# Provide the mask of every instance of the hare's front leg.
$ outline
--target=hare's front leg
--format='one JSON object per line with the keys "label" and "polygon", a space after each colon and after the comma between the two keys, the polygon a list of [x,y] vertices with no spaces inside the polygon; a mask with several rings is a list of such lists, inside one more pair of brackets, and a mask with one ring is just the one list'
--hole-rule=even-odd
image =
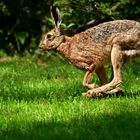
{"label": "hare's front leg", "polygon": [[120,85],[122,82],[122,73],[123,55],[121,48],[121,46],[114,44],[112,48],[111,54],[111,58],[113,69],[114,75],[113,80],[109,83],[96,88],[92,89],[88,91],[87,96],[92,96],[90,97],[97,95],[95,94],[106,93],[109,91],[116,89],[116,87]]}
{"label": "hare's front leg", "polygon": [[83,87],[84,86],[89,89],[97,88],[99,86],[94,83],[90,84],[91,78],[92,80],[92,76],[94,72],[95,71],[87,71],[84,77],[83,83]]}
{"label": "hare's front leg", "polygon": [[91,65],[89,70],[87,71],[84,77],[83,84],[83,86],[87,87],[89,89],[93,89],[99,87],[99,86],[94,83],[90,84],[90,82],[94,73],[94,71],[97,75],[101,83],[101,85],[107,84],[106,83],[106,76],[104,68],[104,66],[101,66],[95,70],[95,68],[90,68],[93,67],[93,65]]}
{"label": "hare's front leg", "polygon": [[[93,76],[94,72],[96,73],[100,81],[101,85],[107,84],[106,83],[106,76],[104,66],[101,66],[97,68],[96,69],[95,71],[95,66],[93,63],[89,68],[89,69],[86,73],[84,77],[83,84],[83,85],[89,89],[92,89],[93,90],[97,88],[98,87],[100,87],[94,83],[90,84],[91,78],[92,80],[92,74]],[[82,96],[91,96],[87,93],[83,93]],[[103,96],[103,94],[102,93],[98,93],[97,97],[98,96]]]}
{"label": "hare's front leg", "polygon": [[[95,70],[95,66],[94,68],[91,68],[95,65],[91,65],[90,68],[86,73],[84,77],[83,84],[83,85],[89,89],[93,89],[92,90],[98,87],[100,87],[94,83],[90,84],[91,78],[92,80],[92,75],[93,75],[95,71],[100,81],[101,85],[107,84],[106,83],[106,76],[104,66],[101,66]],[[87,93],[83,93],[82,96],[89,96],[89,94]],[[101,92],[100,94],[99,92],[98,96],[102,96]]]}
{"label": "hare's front leg", "polygon": [[96,73],[100,81],[101,85],[105,85],[107,83],[107,79],[104,66],[103,65],[101,66],[96,69]]}
{"label": "hare's front leg", "polygon": [[83,86],[87,87],[89,89],[97,88],[99,86],[94,83],[90,84],[92,77],[94,73],[95,72],[98,76],[102,86],[104,84],[106,83],[106,77],[104,68],[102,65],[100,68],[96,68],[96,66],[93,62],[89,67],[84,77],[83,82]]}
{"label": "hare's front leg", "polygon": [[91,89],[97,87],[95,84],[90,84],[90,82],[92,78],[92,76],[95,71],[95,65],[93,64],[91,64],[89,68],[88,69],[88,70],[85,75],[83,81],[83,86],[88,87],[86,88]]}

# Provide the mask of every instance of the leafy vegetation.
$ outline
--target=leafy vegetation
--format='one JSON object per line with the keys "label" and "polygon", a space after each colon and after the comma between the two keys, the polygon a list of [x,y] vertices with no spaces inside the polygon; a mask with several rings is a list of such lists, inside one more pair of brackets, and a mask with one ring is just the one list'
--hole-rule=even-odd
{"label": "leafy vegetation", "polygon": [[50,16],[50,9],[49,11],[51,5],[57,5],[61,10],[62,15],[63,19],[63,23],[62,26],[67,34],[72,35],[75,33],[79,32],[97,24],[106,21],[118,19],[131,19],[135,20],[140,21],[140,5],[139,1],[135,0],[96,0],[98,1],[90,0],[74,0],[76,1],[70,0],[43,0],[37,1],[19,0],[21,1],[16,0],[12,1],[8,0],[1,0],[0,3],[0,49],[4,50],[7,54],[12,55],[18,53],[22,55],[27,51],[31,53],[35,53],[34,52],[38,46],[39,40],[42,32],[50,30],[52,28],[52,24]]}
{"label": "leafy vegetation", "polygon": [[[124,139],[131,140],[140,138],[140,98],[140,87],[139,89],[140,81],[138,68],[139,64],[139,59],[133,60],[135,63],[131,61],[124,68],[123,74],[124,78],[124,83],[122,86],[126,92],[122,95],[113,97],[113,96],[102,98],[88,99],[81,96],[81,93],[87,91],[82,85],[82,81],[84,73],[63,60],[53,56],[48,56],[42,60],[37,60],[39,59],[29,57],[23,58],[16,57],[13,59],[8,58],[0,62],[0,82],[1,86],[0,91],[0,139],[4,140],[33,139],[39,139],[44,140],[48,139],[52,140],[58,139],[63,140],[68,139],[80,140],[91,139],[100,140],[104,139],[111,140]],[[98,82],[96,75],[93,81]]]}

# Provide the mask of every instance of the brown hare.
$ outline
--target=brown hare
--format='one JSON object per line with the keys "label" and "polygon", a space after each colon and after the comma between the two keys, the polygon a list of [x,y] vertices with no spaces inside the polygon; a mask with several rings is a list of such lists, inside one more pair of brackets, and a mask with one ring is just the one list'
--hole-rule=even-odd
{"label": "brown hare", "polygon": [[[118,87],[122,82],[122,73],[123,57],[131,57],[140,56],[140,23],[130,20],[121,20],[111,21],[100,24],[85,31],[74,35],[75,36],[69,37],[62,33],[60,28],[61,24],[61,18],[59,10],[57,7],[51,7],[51,14],[54,21],[55,28],[43,35],[42,39],[39,46],[43,49],[53,49],[59,52],[65,56],[71,63],[77,67],[86,71],[83,81],[83,85],[88,88],[88,92],[83,95],[91,97],[96,95],[96,96],[118,92],[120,90]],[[110,83],[106,83],[105,66],[112,63],[113,71],[113,77]],[[100,86],[90,83],[92,78],[93,73],[96,73],[99,78],[101,84]]]}

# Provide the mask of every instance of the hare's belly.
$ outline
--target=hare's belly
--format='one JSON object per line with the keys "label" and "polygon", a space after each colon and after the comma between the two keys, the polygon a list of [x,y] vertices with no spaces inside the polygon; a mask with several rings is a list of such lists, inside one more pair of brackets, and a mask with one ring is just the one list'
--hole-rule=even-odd
{"label": "hare's belly", "polygon": [[102,65],[106,66],[110,64],[110,54],[108,55],[104,55],[102,52],[101,54],[99,53],[94,52],[94,53],[83,51],[84,52],[78,51],[76,52],[71,54],[69,60],[70,60],[72,64],[81,69],[85,69],[88,70],[91,64],[95,64],[97,66],[95,67],[100,67]]}

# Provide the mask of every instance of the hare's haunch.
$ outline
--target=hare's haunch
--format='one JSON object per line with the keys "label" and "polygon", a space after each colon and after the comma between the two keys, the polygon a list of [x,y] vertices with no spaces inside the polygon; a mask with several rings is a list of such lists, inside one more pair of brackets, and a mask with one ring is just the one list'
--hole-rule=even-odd
{"label": "hare's haunch", "polygon": [[[127,20],[119,20],[107,22],[98,25],[83,32],[76,34],[72,37],[69,37],[63,34],[60,29],[61,19],[60,13],[58,8],[51,8],[53,9],[51,14],[54,20],[55,28],[49,32],[43,35],[42,39],[40,42],[40,48],[45,49],[54,49],[64,55],[72,64],[81,69],[87,70],[83,81],[83,85],[89,89],[85,95],[91,97],[97,95],[103,94],[103,93],[107,94],[120,91],[118,87],[122,82],[122,73],[123,57],[131,57],[140,56],[140,23],[135,21]],[[109,64],[112,64],[113,70],[113,76],[111,82],[109,83],[106,82],[106,79],[104,67]],[[91,79],[94,72],[97,74],[101,82],[101,87],[94,84],[90,84]]]}

